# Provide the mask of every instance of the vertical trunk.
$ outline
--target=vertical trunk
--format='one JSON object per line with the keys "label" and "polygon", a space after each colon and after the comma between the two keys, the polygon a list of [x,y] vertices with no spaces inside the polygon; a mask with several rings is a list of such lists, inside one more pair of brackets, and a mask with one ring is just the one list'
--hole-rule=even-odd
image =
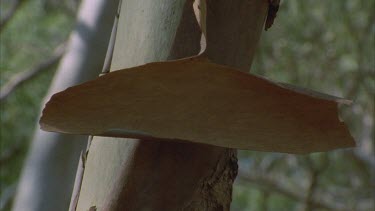
{"label": "vertical trunk", "polygon": [[[18,190],[13,209],[17,211],[34,211],[67,210],[69,206],[70,195],[73,187],[75,171],[80,151],[85,148],[87,137],[83,136],[72,136],[46,132],[36,129],[35,133],[19,184]],[[49,99],[52,94],[68,87],[95,77],[99,74],[103,63],[118,1],[94,0],[85,0],[82,4],[79,13],[77,25],[70,38],[67,52],[64,56],[55,76],[47,95],[45,99]]]}
{"label": "vertical trunk", "polygon": [[[178,143],[141,140],[95,137],[89,150],[78,203],[77,210],[87,210],[93,206],[100,210],[229,210],[231,199],[232,184],[237,172],[236,151],[232,149],[189,143]],[[179,0],[123,0],[115,49],[111,69],[115,70],[138,65],[148,62],[179,58],[197,54],[199,50],[200,31],[197,26],[191,8],[191,1]],[[262,29],[268,6],[268,0],[235,0],[231,1],[221,0],[208,0],[208,37],[210,41],[207,51],[214,62],[234,66],[243,70],[248,71]]]}

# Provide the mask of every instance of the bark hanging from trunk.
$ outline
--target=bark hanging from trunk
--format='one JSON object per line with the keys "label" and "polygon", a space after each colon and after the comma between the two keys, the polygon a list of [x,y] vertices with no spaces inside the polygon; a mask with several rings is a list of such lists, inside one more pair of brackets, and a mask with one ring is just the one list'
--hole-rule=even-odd
{"label": "bark hanging from trunk", "polygon": [[[34,211],[67,210],[69,206],[70,195],[73,187],[75,172],[80,151],[84,149],[86,145],[87,137],[52,133],[41,131],[38,125],[34,135],[21,177],[16,198],[13,206],[13,210],[18,211]],[[45,99],[48,100],[51,95],[68,87],[88,80],[98,76],[102,67],[117,6],[118,0],[113,1],[101,0],[85,0],[80,7],[77,24],[70,38],[66,53],[61,62]]]}
{"label": "bark hanging from trunk", "polygon": [[[229,210],[231,200],[232,184],[237,173],[237,165],[236,150],[212,146],[190,143],[181,143],[173,142],[95,137],[92,143],[88,154],[77,210],[86,210],[94,206],[99,210]],[[152,1],[142,0],[123,0],[115,49],[111,69],[115,70],[138,65],[148,62],[179,58],[197,54],[199,50],[200,31],[190,8],[191,1],[159,0]],[[207,49],[211,60],[217,63],[234,66],[247,72],[250,67],[252,58],[262,30],[269,2],[265,0],[236,0],[232,1],[218,0],[214,1],[208,0],[208,35],[210,42]]]}

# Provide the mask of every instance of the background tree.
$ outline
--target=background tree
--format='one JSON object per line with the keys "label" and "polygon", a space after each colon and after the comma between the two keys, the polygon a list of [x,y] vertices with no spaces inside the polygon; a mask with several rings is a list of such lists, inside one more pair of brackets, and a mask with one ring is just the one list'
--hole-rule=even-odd
{"label": "background tree", "polygon": [[[18,192],[14,206],[14,210],[67,210],[70,200],[77,163],[77,158],[81,150],[84,149],[87,143],[87,137],[83,136],[74,136],[52,133],[47,133],[40,130],[37,126],[18,188]],[[117,8],[117,1],[92,1],[88,0],[83,2],[80,8],[77,20],[76,26],[70,37],[69,41],[66,45],[59,47],[51,58],[34,68],[18,74],[9,81],[1,90],[1,98],[3,102],[8,95],[16,86],[57,63],[61,57],[63,52],[62,48],[67,48],[45,99],[48,100],[52,94],[73,85],[96,77],[99,73],[103,64],[104,59],[114,18],[114,14]],[[51,3],[58,4],[56,1]]]}
{"label": "background tree", "polygon": [[[319,153],[308,156],[297,156],[274,153],[240,152],[239,156],[240,164],[239,177],[234,186],[232,210],[302,210],[306,209],[325,210],[372,210],[374,206],[374,132],[373,128],[375,83],[374,64],[375,51],[374,32],[374,2],[365,0],[353,1],[308,1],[284,0],[281,5],[275,24],[268,32],[264,33],[251,71],[279,80],[354,99],[354,105],[350,108],[342,111],[341,115],[349,125],[359,145],[355,150],[340,150],[328,153]],[[58,44],[65,40],[74,23],[73,14],[77,8],[65,6],[64,0],[56,6],[49,0],[29,0],[19,8],[2,30],[0,37],[0,83],[2,87],[16,73],[33,66],[36,62],[47,58]],[[1,206],[4,210],[9,210],[9,199],[18,180],[28,143],[31,139],[40,104],[53,74],[52,67],[17,88],[1,104],[1,154],[0,158]],[[2,16],[10,7],[11,1],[3,0],[0,7]],[[299,190],[308,190],[305,195]],[[328,166],[320,165],[328,162]]]}

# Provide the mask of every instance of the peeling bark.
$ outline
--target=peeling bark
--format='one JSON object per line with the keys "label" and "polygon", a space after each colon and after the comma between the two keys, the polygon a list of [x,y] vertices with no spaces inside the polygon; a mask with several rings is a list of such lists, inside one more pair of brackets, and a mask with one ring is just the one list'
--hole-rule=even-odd
{"label": "peeling bark", "polygon": [[[94,137],[88,155],[77,210],[86,210],[94,206],[100,210],[229,210],[230,206],[233,182],[237,172],[236,150],[225,148],[191,143],[126,139]],[[111,69],[115,70],[138,65],[154,61],[160,61],[196,55],[199,51],[200,31],[190,8],[192,1],[158,0],[153,1],[141,0],[123,0],[117,36]],[[231,1],[220,0],[208,2],[208,36],[213,43],[208,48],[209,58],[217,63],[234,66],[247,72],[250,67],[252,58],[262,30],[268,7],[268,2],[264,0],[237,0]]]}

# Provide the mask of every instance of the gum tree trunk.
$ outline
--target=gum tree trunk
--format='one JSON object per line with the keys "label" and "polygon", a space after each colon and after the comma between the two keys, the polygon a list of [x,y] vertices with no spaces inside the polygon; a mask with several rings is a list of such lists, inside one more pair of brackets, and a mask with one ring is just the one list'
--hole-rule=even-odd
{"label": "gum tree trunk", "polygon": [[[233,182],[237,173],[237,165],[236,150],[199,144],[98,137],[94,137],[88,153],[78,202],[77,210],[87,210],[95,208],[101,210],[229,210],[230,206]],[[197,54],[199,49],[200,32],[191,9],[191,0],[123,0],[111,69],[112,71],[143,64],[149,62],[180,58]],[[207,51],[213,61],[217,63],[236,67],[244,71],[248,71],[262,30],[268,7],[268,0],[208,0],[207,22],[209,45]]]}
{"label": "gum tree trunk", "polygon": [[[80,151],[85,148],[87,141],[87,136],[78,136],[66,135],[41,131],[38,124],[25,162],[13,208],[16,211],[60,211],[67,210],[69,206],[70,197],[73,187],[75,172]],[[59,66],[45,99],[48,100],[51,95],[68,87],[88,80],[98,76],[102,68],[113,22],[115,13],[117,9],[118,0],[113,1],[101,0],[84,0],[80,8],[76,27],[72,34],[71,34],[67,50]]]}

